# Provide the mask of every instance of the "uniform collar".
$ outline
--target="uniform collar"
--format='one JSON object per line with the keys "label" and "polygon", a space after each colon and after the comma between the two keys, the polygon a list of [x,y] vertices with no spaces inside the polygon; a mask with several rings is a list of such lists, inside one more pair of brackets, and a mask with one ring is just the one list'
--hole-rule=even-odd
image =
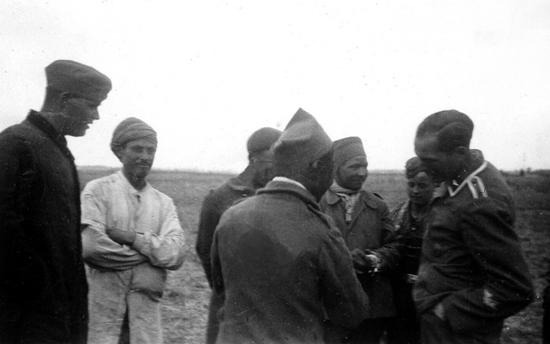
{"label": "uniform collar", "polygon": [[37,111],[31,110],[27,116],[27,120],[36,127],[47,135],[60,149],[67,157],[74,161],[74,157],[70,151],[67,146],[67,142],[66,138],[57,131],[54,126],[43,117]]}
{"label": "uniform collar", "polygon": [[251,188],[241,181],[238,177],[235,177],[228,180],[227,184],[230,188],[239,192],[246,192],[253,193],[256,191],[255,190]]}
{"label": "uniform collar", "polygon": [[297,185],[298,182],[294,183],[278,179],[276,181],[276,177],[266,185],[266,187],[257,191],[257,195],[263,194],[286,193],[295,196],[314,208],[314,209],[319,210],[318,204],[315,198],[305,187]]}
{"label": "uniform collar", "polygon": [[484,171],[488,164],[487,161],[483,161],[483,163],[476,170],[463,180],[463,181],[457,188],[453,190],[453,188],[449,185],[447,185],[447,190],[450,197],[456,196],[461,190],[467,186],[470,190],[476,199],[478,194],[478,190],[477,186],[481,187],[480,188],[480,192],[486,197],[486,191],[482,181],[477,175]]}

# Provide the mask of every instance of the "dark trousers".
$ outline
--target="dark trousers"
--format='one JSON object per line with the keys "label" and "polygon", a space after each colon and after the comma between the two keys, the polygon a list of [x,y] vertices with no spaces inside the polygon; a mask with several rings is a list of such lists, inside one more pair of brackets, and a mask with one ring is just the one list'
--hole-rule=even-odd
{"label": "dark trousers", "polygon": [[220,325],[219,321],[218,316],[219,309],[223,306],[223,300],[212,290],[210,302],[207,322],[206,339],[205,344],[215,344],[219,330],[219,325]]}
{"label": "dark trousers", "polygon": [[542,321],[542,343],[545,344],[550,344],[550,309],[546,308],[544,310]]}
{"label": "dark trousers", "polygon": [[451,329],[447,322],[442,320],[431,311],[427,311],[420,316],[421,336],[422,344],[499,344],[502,327],[493,327],[493,330],[481,333],[477,332],[463,333],[457,334]]}
{"label": "dark trousers", "polygon": [[393,284],[394,299],[396,306],[396,317],[392,320],[388,326],[386,335],[388,344],[420,344],[420,327],[418,322],[416,310],[414,302],[412,298],[412,288],[413,284],[402,281],[395,281]]}
{"label": "dark trousers", "polygon": [[379,344],[381,339],[389,324],[392,318],[378,318],[374,319],[367,319],[362,322],[358,327],[354,329],[352,334],[348,338],[344,339],[343,343],[358,344]]}

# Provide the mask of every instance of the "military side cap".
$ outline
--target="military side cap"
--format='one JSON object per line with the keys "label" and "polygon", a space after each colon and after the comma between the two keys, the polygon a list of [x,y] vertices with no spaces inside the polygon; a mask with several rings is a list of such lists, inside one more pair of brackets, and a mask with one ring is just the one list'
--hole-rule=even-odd
{"label": "military side cap", "polygon": [[112,87],[111,80],[106,76],[93,68],[77,62],[68,60],[58,60],[53,62],[45,68],[48,87],[73,94],[93,101],[100,102],[107,98],[108,93]]}
{"label": "military side cap", "polygon": [[333,145],[333,156],[334,166],[336,169],[349,160],[358,156],[366,156],[362,142],[359,137],[348,137],[335,141]]}
{"label": "military side cap", "polygon": [[329,152],[332,147],[332,141],[321,126],[313,116],[300,108],[292,118],[279,138],[273,147],[276,158],[289,161],[297,162],[313,162]]}
{"label": "military side cap", "polygon": [[247,142],[247,149],[249,153],[259,152],[269,150],[274,143],[278,140],[281,135],[281,131],[273,128],[265,127],[254,132],[250,137]]}

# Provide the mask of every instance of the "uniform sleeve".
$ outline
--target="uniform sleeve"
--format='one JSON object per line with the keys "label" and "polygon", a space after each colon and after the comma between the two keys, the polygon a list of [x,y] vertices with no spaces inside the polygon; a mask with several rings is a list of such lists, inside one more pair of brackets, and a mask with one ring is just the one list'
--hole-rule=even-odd
{"label": "uniform sleeve", "polygon": [[210,273],[212,280],[212,287],[215,293],[223,297],[225,288],[224,286],[222,270],[220,258],[219,255],[218,236],[215,232],[213,240],[211,254],[212,270]]}
{"label": "uniform sleeve", "polygon": [[166,269],[172,270],[176,270],[183,264],[185,252],[185,241],[183,229],[181,228],[177,214],[176,207],[171,199],[165,202],[162,213],[162,223],[160,232],[157,234],[152,232],[136,233],[136,238],[132,247],[148,258],[152,265]]}
{"label": "uniform sleeve", "polygon": [[388,207],[385,202],[380,207],[382,227],[381,247],[375,250],[382,258],[380,270],[383,272],[393,269],[398,263],[400,255],[399,252],[399,243],[396,236],[394,223],[390,216],[390,213]]}
{"label": "uniform sleeve", "polygon": [[196,245],[196,252],[201,261],[207,280],[212,288],[211,263],[211,249],[214,233],[220,219],[220,215],[213,194],[212,189],[209,194],[205,198],[203,202],[200,214],[199,224]]}
{"label": "uniform sleeve", "polygon": [[83,256],[85,260],[90,266],[118,270],[125,270],[142,262],[147,261],[145,257],[135,250],[117,243],[110,239],[105,232],[105,225],[107,222],[107,214],[106,203],[99,187],[97,183],[91,182],[86,186],[81,195],[82,218],[81,223],[86,226],[82,233]]}
{"label": "uniform sleeve", "polygon": [[328,234],[327,240],[324,243],[319,256],[321,293],[326,313],[331,323],[348,328],[354,328],[368,315],[368,299],[356,277],[350,254],[338,230],[334,228]]}
{"label": "uniform sleeve", "polygon": [[517,235],[514,230],[512,216],[506,205],[495,200],[486,198],[479,198],[467,210],[462,220],[461,227],[463,238],[478,268],[484,276],[485,282],[482,287],[474,289],[464,289],[453,293],[443,300],[445,316],[452,328],[458,331],[463,331],[482,324],[484,319],[503,319],[520,311],[532,301],[534,289],[529,274],[529,269],[523,257]]}
{"label": "uniform sleeve", "polygon": [[3,134],[0,138],[0,187],[0,277],[0,310],[0,341],[4,340],[21,312],[20,306],[17,299],[20,295],[20,290],[22,283],[22,267],[29,264],[28,260],[37,257],[26,243],[23,225],[23,210],[29,199],[28,193],[35,173],[32,162],[30,151],[22,140],[7,137]]}

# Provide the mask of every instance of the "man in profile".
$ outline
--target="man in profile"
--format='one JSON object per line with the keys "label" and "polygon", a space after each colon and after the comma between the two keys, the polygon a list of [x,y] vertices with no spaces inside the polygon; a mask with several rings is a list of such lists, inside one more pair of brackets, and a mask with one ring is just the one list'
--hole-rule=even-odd
{"label": "man in profile", "polygon": [[333,179],[332,156],[332,142],[315,118],[300,108],[273,147],[276,177],[254,196],[246,199],[230,208],[223,214],[215,233],[212,249],[212,278],[215,292],[223,299],[223,306],[219,312],[221,319],[217,343],[323,343],[323,321],[327,318],[336,325],[353,328],[366,317],[369,300],[355,276],[351,257],[340,234],[330,218],[321,212],[317,203],[331,184]]}
{"label": "man in profile", "polygon": [[88,323],[87,300],[88,288],[83,264],[80,225],[80,214],[79,181],[73,157],[67,146],[66,136],[84,136],[91,123],[99,119],[98,108],[111,89],[111,80],[93,68],[74,61],[58,60],[46,67],[47,86],[45,99],[41,111],[31,110],[24,122],[5,129],[0,136],[0,343],[85,343]]}
{"label": "man in profile", "polygon": [[122,170],[108,176],[88,182],[82,193],[83,255],[89,268],[87,272],[90,285],[89,305],[90,319],[89,344],[108,344],[126,343],[129,336],[129,343],[162,343],[162,331],[160,311],[160,302],[167,279],[167,270],[176,270],[182,265],[184,258],[184,234],[178,219],[176,208],[171,198],[151,186],[146,179],[154,162],[157,146],[157,135],[153,128],[139,119],[131,117],[124,120],[115,128],[110,148],[122,163]]}
{"label": "man in profile", "polygon": [[499,343],[504,319],[520,311],[532,301],[534,292],[527,265],[523,257],[517,235],[514,230],[515,218],[515,203],[504,179],[497,169],[483,158],[482,154],[469,149],[474,124],[468,116],[456,110],[449,110],[435,113],[427,117],[418,127],[415,140],[415,151],[435,183],[445,182],[445,192],[433,198],[430,210],[425,221],[426,227],[418,276],[413,293],[420,320],[422,343]]}
{"label": "man in profile", "polygon": [[[224,211],[237,201],[246,197],[253,196],[258,189],[263,187],[273,178],[273,156],[270,146],[281,136],[281,131],[273,128],[265,127],[254,132],[249,138],[247,142],[248,157],[249,163],[245,170],[239,175],[229,180],[209,193],[204,199],[201,210],[196,245],[196,251],[202,263],[209,284],[212,288],[210,253],[214,232]],[[212,292],[210,303],[206,336],[206,344],[215,343],[219,325],[217,318],[217,313],[221,305],[221,300]]]}

